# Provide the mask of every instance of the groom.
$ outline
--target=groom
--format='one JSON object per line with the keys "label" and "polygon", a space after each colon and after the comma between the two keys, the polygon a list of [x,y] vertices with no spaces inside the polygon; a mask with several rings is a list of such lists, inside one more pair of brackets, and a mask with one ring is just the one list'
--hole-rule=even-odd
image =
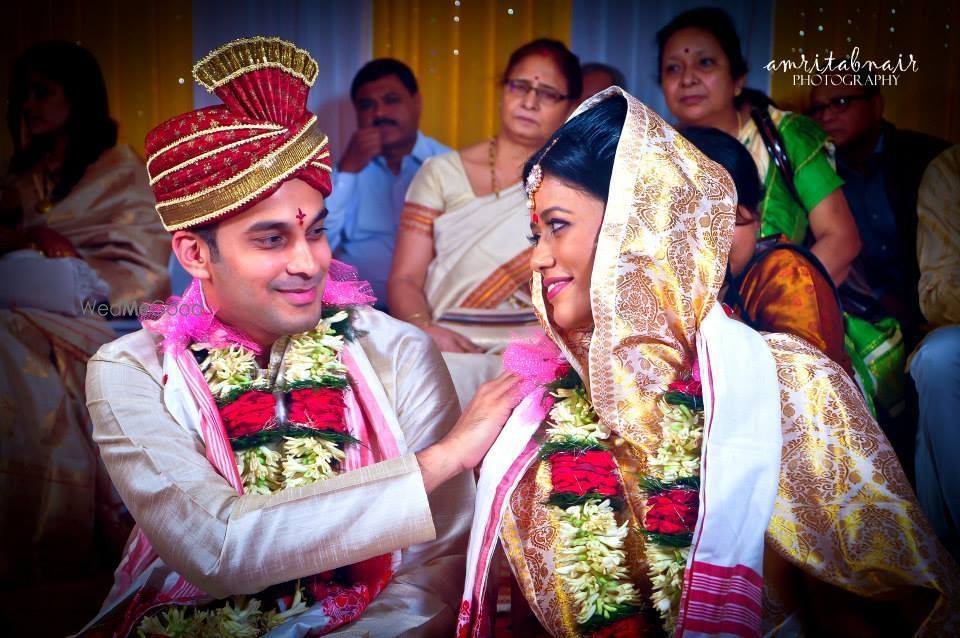
{"label": "groom", "polygon": [[[323,227],[331,181],[327,139],[306,107],[307,93],[317,74],[317,64],[306,52],[275,38],[249,38],[222,46],[195,65],[194,78],[225,103],[175,117],[152,130],[146,139],[147,163],[161,221],[172,234],[173,251],[194,280],[177,306],[192,311],[145,322],[146,328],[104,346],[89,363],[86,391],[97,443],[115,486],[137,522],[107,601],[84,635],[158,633],[178,624],[215,631],[240,624],[253,635],[304,635],[440,635],[453,630],[460,593],[448,584],[461,582],[474,496],[471,472],[499,432],[513,405],[513,378],[505,375],[485,386],[460,419],[455,392],[438,351],[421,331],[370,308],[368,291],[331,258]],[[324,305],[350,310],[331,317]]]}

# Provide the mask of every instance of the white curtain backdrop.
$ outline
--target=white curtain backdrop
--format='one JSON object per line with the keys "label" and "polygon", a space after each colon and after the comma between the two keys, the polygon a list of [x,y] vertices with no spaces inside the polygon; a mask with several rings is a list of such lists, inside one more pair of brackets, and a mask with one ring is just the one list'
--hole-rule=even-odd
{"label": "white curtain backdrop", "polygon": [[667,0],[658,2],[625,0],[573,0],[573,10],[571,44],[582,63],[601,62],[615,66],[623,72],[628,84],[628,91],[655,110],[668,121],[674,121],[668,110],[657,82],[657,51],[655,37],[656,32],[682,11],[701,6],[720,6],[730,14],[737,28],[749,69],[747,86],[768,92],[770,84],[769,73],[762,67],[771,60],[774,0],[735,0],[731,1],[703,0]]}
{"label": "white curtain backdrop", "polygon": [[[310,93],[309,108],[318,115],[321,128],[329,135],[334,161],[338,160],[356,126],[354,111],[349,99],[349,88],[353,75],[372,57],[372,0],[339,1],[335,0],[196,0],[193,4],[193,51],[195,61],[213,49],[233,39],[258,35],[282,37],[309,51],[319,63],[318,79]],[[194,89],[194,106],[201,107],[219,103],[218,99],[195,84]]]}

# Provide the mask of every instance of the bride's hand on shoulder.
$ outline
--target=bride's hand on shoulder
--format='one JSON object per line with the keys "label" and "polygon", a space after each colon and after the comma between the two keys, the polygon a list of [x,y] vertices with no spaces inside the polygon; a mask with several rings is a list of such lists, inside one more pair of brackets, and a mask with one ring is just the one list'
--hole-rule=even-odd
{"label": "bride's hand on shoulder", "polygon": [[518,376],[508,373],[503,373],[496,378],[482,385],[447,435],[437,443],[417,455],[428,492],[452,476],[475,467],[480,463],[500,433],[521,398],[517,393]]}

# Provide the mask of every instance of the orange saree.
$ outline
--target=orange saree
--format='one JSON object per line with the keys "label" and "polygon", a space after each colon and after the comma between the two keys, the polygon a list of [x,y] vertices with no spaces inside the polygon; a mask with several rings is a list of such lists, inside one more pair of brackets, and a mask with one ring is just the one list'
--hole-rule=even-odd
{"label": "orange saree", "polygon": [[844,347],[844,325],[842,313],[832,284],[814,264],[799,250],[775,248],[791,245],[784,235],[780,235],[772,248],[757,254],[739,277],[732,280],[723,299],[743,321],[758,331],[790,334],[801,338],[817,348],[853,376],[852,365]]}

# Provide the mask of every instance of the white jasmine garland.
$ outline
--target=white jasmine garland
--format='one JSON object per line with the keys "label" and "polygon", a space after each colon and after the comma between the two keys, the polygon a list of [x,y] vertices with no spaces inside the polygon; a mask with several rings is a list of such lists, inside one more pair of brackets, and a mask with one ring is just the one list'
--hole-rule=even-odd
{"label": "white jasmine garland", "polygon": [[682,591],[682,586],[687,558],[689,554],[689,547],[679,548],[661,545],[654,543],[647,543],[647,556],[650,567],[649,572],[653,586],[652,602],[664,619],[667,630],[671,632],[676,620],[675,609],[679,604]]}
{"label": "white jasmine garland", "polygon": [[344,453],[335,442],[317,437],[284,437],[283,486],[285,488],[311,484],[329,477],[335,473],[332,463],[343,461],[345,457]]}
{"label": "white jasmine garland", "polygon": [[683,405],[672,405],[661,399],[659,404],[662,414],[660,425],[662,433],[662,441],[655,455],[649,462],[651,472],[665,482],[673,481],[681,477],[699,476],[700,470],[700,448],[702,437],[702,412],[693,410]]}
{"label": "white jasmine garland", "polygon": [[281,625],[289,619],[306,611],[309,609],[303,597],[303,590],[299,587],[297,587],[294,597],[289,608],[285,612],[269,611],[264,614],[262,622],[265,630],[270,630]]}
{"label": "white jasmine garland", "polygon": [[[268,494],[289,487],[310,484],[334,475],[333,463],[343,461],[346,456],[337,443],[316,437],[285,437],[285,441],[268,443],[233,453],[245,492]],[[348,318],[347,311],[340,311],[320,321],[314,329],[291,337],[284,359],[284,375],[286,383],[308,382],[331,376],[345,378],[347,370],[339,358],[344,343],[342,335],[338,335],[332,326]],[[200,366],[213,396],[220,401],[238,391],[269,390],[267,380],[255,379],[257,366],[254,354],[241,346],[233,344],[224,348],[208,348],[206,357]],[[203,344],[196,344],[194,348],[205,349]]]}
{"label": "white jasmine garland", "polygon": [[[597,617],[606,618],[623,607],[639,604],[639,594],[630,580],[623,548],[629,523],[618,524],[615,511],[609,501],[597,497],[564,509],[554,508],[558,522],[556,570],[575,607],[577,623],[584,624]],[[702,412],[683,405],[674,405],[660,399],[662,442],[649,462],[651,476],[664,483],[699,476],[703,425]],[[660,544],[652,537],[645,542],[649,574],[652,586],[651,602],[661,617],[668,634],[675,628],[689,548]],[[550,412],[547,424],[548,441],[556,443],[568,442],[590,446],[609,438],[611,431],[600,423],[582,388],[570,390],[562,389],[553,394],[558,400]]]}
{"label": "white jasmine garland", "polygon": [[[557,507],[552,508],[558,520],[558,534],[556,550],[556,571],[574,604],[577,622],[583,625],[596,617],[607,618],[625,607],[640,604],[640,598],[631,581],[623,545],[629,530],[628,521],[619,525],[609,499],[594,497],[581,504],[573,505],[564,509]],[[557,390],[553,395],[558,399],[549,413],[547,433],[549,442],[578,441],[586,445],[594,445],[610,436],[610,430],[600,423],[583,388]]]}
{"label": "white jasmine garland", "polygon": [[225,348],[210,349],[207,356],[200,365],[201,369],[215,399],[222,399],[235,390],[251,386],[256,368],[256,361],[253,353],[238,345],[233,344]]}
{"label": "white jasmine garland", "polygon": [[346,372],[346,367],[339,359],[339,354],[343,346],[343,337],[335,333],[332,325],[349,317],[345,311],[341,311],[321,321],[314,330],[293,337],[289,343],[285,357],[285,366],[284,376],[287,383],[309,381],[326,375],[343,376]]}
{"label": "white jasmine garland", "polygon": [[236,607],[229,602],[216,611],[217,627],[224,638],[256,638],[260,633],[258,621],[262,615],[260,608],[260,601],[255,598],[246,600],[242,597],[238,597],[234,599]]}
{"label": "white jasmine garland", "polygon": [[280,467],[281,455],[268,445],[263,445],[235,452],[236,461],[243,486],[245,492],[267,495],[282,488],[283,482],[283,474]]}
{"label": "white jasmine garland", "polygon": [[178,607],[172,607],[167,610],[158,614],[145,617],[138,627],[138,635],[145,636],[154,634],[165,636],[198,635],[201,627],[206,624],[210,612],[202,611],[191,612]]}
{"label": "white jasmine garland", "polygon": [[[671,482],[681,478],[700,476],[701,447],[703,430],[703,413],[683,405],[675,405],[661,399],[658,405],[662,413],[660,424],[662,439],[654,457],[649,462],[649,468],[654,477],[664,482]],[[651,601],[663,620],[664,627],[669,634],[673,632],[677,620],[684,576],[689,551],[689,547],[676,547],[659,543],[654,539],[648,538],[645,545],[652,587]]]}
{"label": "white jasmine garland", "polygon": [[563,579],[578,608],[577,621],[583,625],[595,615],[606,617],[624,605],[638,604],[639,598],[633,584],[627,581],[628,572],[625,566],[626,557],[622,548],[628,531],[628,523],[619,526],[609,500],[598,501],[591,500],[581,505],[575,505],[565,509],[560,517],[557,554],[557,572]]}
{"label": "white jasmine garland", "polygon": [[607,439],[610,435],[610,431],[607,427],[600,423],[589,401],[583,388],[569,389],[560,388],[552,395],[559,399],[550,410],[547,432],[548,437],[556,438],[567,437],[575,439],[582,439],[594,442]]}
{"label": "white jasmine garland", "polygon": [[197,610],[173,606],[162,612],[145,616],[137,628],[139,637],[154,635],[174,637],[205,638],[254,638],[261,636],[307,610],[302,588],[297,586],[290,608],[283,612],[274,610],[262,611],[259,599],[236,596],[220,608],[207,610]]}

